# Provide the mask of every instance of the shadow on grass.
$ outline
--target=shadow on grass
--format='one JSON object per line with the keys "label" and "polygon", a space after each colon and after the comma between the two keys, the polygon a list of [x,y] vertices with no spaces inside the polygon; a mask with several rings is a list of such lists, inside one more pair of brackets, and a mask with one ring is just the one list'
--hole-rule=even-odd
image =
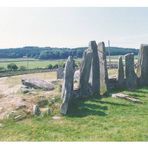
{"label": "shadow on grass", "polygon": [[90,115],[106,116],[107,114],[104,112],[109,109],[107,108],[109,107],[99,104],[98,105],[95,101],[95,99],[90,99],[92,100],[87,101],[89,100],[79,100],[72,102],[69,108],[68,115],[70,117],[84,117]]}

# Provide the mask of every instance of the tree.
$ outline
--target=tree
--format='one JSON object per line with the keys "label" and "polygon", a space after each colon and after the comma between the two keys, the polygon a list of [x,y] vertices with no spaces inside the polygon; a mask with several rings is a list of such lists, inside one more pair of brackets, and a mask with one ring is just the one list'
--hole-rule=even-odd
{"label": "tree", "polygon": [[12,71],[16,71],[18,68],[18,67],[15,63],[11,63],[7,65],[7,69]]}
{"label": "tree", "polygon": [[56,64],[52,67],[54,68],[58,68],[58,64]]}
{"label": "tree", "polygon": [[46,67],[49,69],[52,69],[53,68],[52,64],[50,64]]}
{"label": "tree", "polygon": [[19,70],[20,69],[22,71],[26,70],[26,67],[24,66],[20,66]]}
{"label": "tree", "polygon": [[5,71],[6,69],[4,67],[0,67],[0,71]]}

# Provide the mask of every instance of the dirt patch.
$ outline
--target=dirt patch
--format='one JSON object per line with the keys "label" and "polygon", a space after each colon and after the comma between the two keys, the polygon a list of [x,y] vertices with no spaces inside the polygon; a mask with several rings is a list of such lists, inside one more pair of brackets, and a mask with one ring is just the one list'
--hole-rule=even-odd
{"label": "dirt patch", "polygon": [[17,76],[7,77],[0,78],[0,119],[2,119],[9,113],[17,109],[22,109],[22,108],[28,113],[32,112],[33,105],[37,102],[40,97],[46,97],[51,98],[55,96],[60,95],[60,93],[57,87],[55,90],[51,91],[49,91],[35,90],[27,94],[23,94],[20,90],[22,84],[21,83],[21,79],[25,77],[33,78],[33,77],[45,80],[49,82],[56,80],[56,73],[52,72],[41,73],[21,75]]}

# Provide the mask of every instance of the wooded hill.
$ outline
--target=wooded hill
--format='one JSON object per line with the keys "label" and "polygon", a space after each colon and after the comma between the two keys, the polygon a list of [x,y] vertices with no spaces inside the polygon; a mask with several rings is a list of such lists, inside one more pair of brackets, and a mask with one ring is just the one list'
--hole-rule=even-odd
{"label": "wooded hill", "polygon": [[[26,46],[27,47],[18,48],[0,49],[0,58],[21,58],[26,57],[30,58],[43,59],[64,59],[68,57],[70,55],[75,57],[76,58],[81,58],[83,54],[83,52],[87,47],[70,48],[66,48],[46,47],[42,47]],[[124,55],[128,53],[134,53],[136,56],[138,53],[138,49],[132,48],[128,48],[114,47],[110,47],[110,55]],[[109,51],[107,46],[106,49],[106,53],[108,56]]]}

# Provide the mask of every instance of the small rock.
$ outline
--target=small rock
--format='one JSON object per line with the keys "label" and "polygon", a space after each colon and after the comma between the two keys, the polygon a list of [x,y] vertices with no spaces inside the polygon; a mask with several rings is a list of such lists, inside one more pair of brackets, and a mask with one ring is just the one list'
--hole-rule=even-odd
{"label": "small rock", "polygon": [[60,120],[62,118],[59,116],[53,116],[52,119],[56,120]]}
{"label": "small rock", "polygon": [[37,116],[41,114],[41,112],[39,106],[40,105],[34,105],[33,108],[33,115],[37,115]]}

